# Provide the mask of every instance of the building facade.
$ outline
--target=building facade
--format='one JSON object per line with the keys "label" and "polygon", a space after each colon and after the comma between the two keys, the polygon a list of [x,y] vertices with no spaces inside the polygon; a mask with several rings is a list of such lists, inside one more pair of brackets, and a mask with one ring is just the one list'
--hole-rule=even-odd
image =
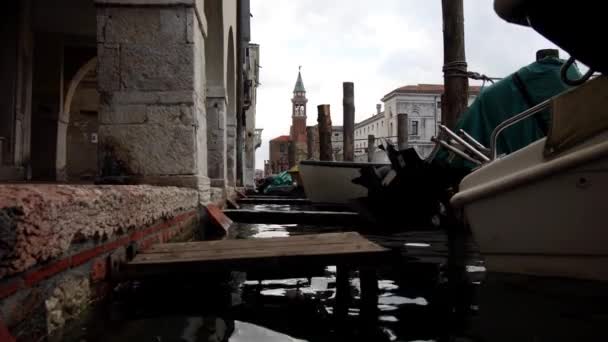
{"label": "building facade", "polygon": [[0,57],[0,183],[0,204],[3,222],[0,237],[0,332],[1,340],[14,340],[9,333],[25,341],[42,339],[28,334],[51,333],[76,317],[82,308],[95,301],[96,290],[111,287],[97,285],[108,279],[109,260],[129,248],[145,249],[151,245],[198,231],[212,212],[200,208],[224,205],[226,197],[234,197],[236,187],[251,183],[255,173],[253,154],[259,141],[255,124],[256,88],[258,84],[259,46],[250,44],[250,8],[247,0],[5,0],[0,15],[0,34],[3,44]]}
{"label": "building facade", "polygon": [[243,168],[244,172],[243,177],[243,186],[247,188],[253,188],[255,185],[255,152],[261,145],[261,139],[262,129],[256,128],[256,116],[257,88],[260,83],[259,78],[260,50],[258,44],[249,44],[245,53],[244,76],[245,74],[244,92],[245,128],[244,133],[245,137],[244,152],[244,163]]}
{"label": "building facade", "polygon": [[284,135],[273,139],[269,143],[270,155],[269,166],[271,174],[277,174],[281,172],[286,171],[290,168],[289,161],[289,150],[291,143],[290,136]]}
{"label": "building facade", "polygon": [[[422,158],[429,157],[435,146],[431,138],[438,135],[441,122],[441,98],[444,91],[443,85],[431,84],[406,85],[396,89],[387,94],[381,99],[384,104],[384,111],[381,111],[381,105],[377,106],[376,113],[369,118],[355,125],[355,152],[357,160],[367,160],[368,135],[374,135],[376,139],[376,145],[380,144],[385,138],[395,143],[397,142],[397,114],[408,114],[408,144],[415,149]],[[469,104],[471,104],[480,91],[480,87],[470,86]],[[380,161],[382,153],[378,152],[378,161]]]}

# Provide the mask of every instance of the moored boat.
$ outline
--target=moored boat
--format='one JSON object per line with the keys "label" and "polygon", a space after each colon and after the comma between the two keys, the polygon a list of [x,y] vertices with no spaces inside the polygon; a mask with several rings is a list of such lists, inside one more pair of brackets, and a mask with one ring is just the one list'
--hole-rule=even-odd
{"label": "moored boat", "polygon": [[601,76],[577,88],[560,95],[551,100],[547,106],[551,109],[552,121],[548,136],[516,152],[488,163],[464,178],[460,186],[460,191],[450,200],[453,205],[463,208],[474,235],[487,262],[488,271],[496,272],[608,281],[608,235],[605,214],[608,210],[608,202],[605,197],[608,184],[608,78]]}
{"label": "moored boat", "polygon": [[388,167],[388,164],[381,164],[354,162],[324,161],[306,160],[299,163],[299,172],[306,197],[314,203],[343,204],[347,204],[351,201],[368,195],[368,189],[362,185],[352,182],[360,176],[361,169],[371,166],[377,168]]}

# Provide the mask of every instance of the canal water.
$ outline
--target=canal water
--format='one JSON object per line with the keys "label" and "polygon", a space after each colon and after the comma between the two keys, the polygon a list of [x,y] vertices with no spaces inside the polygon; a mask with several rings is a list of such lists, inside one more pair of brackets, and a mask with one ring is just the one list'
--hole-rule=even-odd
{"label": "canal water", "polygon": [[[353,272],[350,282],[353,301],[349,307],[347,321],[337,324],[332,316],[335,297],[336,267],[329,265],[307,278],[269,279],[248,279],[246,274],[233,272],[195,278],[161,279],[117,284],[108,300],[97,305],[72,329],[54,339],[60,341],[129,341],[245,342],[320,341],[489,341],[475,337],[472,323],[479,314],[478,290],[485,277],[483,261],[476,258],[469,259],[467,267],[468,286],[458,294],[464,300],[466,309],[457,313],[450,309],[450,292],[443,266],[431,257],[429,262],[412,263],[407,251],[421,251],[421,255],[434,255],[423,251],[437,250],[437,244],[444,244],[435,235],[428,234],[428,241],[420,240],[412,243],[404,234],[397,234],[369,237],[379,243],[397,250],[403,249],[403,260],[379,267],[379,318],[375,326],[362,326],[359,320],[359,277]],[[325,227],[288,224],[247,224],[237,223],[231,228],[230,239],[258,239],[316,233],[347,231],[347,227]],[[256,206],[257,209],[294,210],[294,206]],[[545,341],[525,332],[526,341]],[[495,341],[516,341],[497,334]]]}

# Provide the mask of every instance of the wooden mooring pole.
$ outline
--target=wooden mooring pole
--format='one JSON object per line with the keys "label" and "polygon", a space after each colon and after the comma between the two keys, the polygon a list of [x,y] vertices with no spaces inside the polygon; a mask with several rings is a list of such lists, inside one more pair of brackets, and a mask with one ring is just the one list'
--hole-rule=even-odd
{"label": "wooden mooring pole", "polygon": [[318,105],[318,120],[319,142],[319,146],[320,152],[319,159],[322,161],[333,161],[333,151],[331,137],[332,139],[332,125],[330,111],[330,104]]}
{"label": "wooden mooring pole", "polygon": [[449,128],[453,130],[459,117],[466,109],[468,105],[468,85],[467,67],[465,51],[463,0],[442,0],[443,26],[444,58],[444,64],[443,68],[444,76],[444,98],[442,101],[442,122]]}
{"label": "wooden mooring pole", "polygon": [[[466,110],[468,103],[468,84],[467,67],[465,51],[463,0],[442,0],[444,52],[444,95],[442,99],[442,122],[451,129],[455,128],[459,116]],[[463,319],[468,308],[466,268],[465,267],[467,230],[462,222],[456,216],[452,208],[448,208],[448,216],[444,225],[448,232],[448,281],[449,301],[450,323],[449,328],[453,333],[465,326]]]}
{"label": "wooden mooring pole", "polygon": [[315,158],[315,152],[314,154],[315,146],[314,127],[309,125],[306,129],[307,137],[307,159],[310,160],[314,160]]}
{"label": "wooden mooring pole", "polygon": [[343,85],[343,161],[354,161],[354,140],[355,118],[354,93],[354,86],[353,82],[344,82]]}
{"label": "wooden mooring pole", "polygon": [[404,150],[408,148],[408,114],[402,113],[397,115],[397,120],[398,142],[398,149],[400,150]]}
{"label": "wooden mooring pole", "polygon": [[375,150],[375,136],[373,135],[368,135],[367,154],[368,152],[368,162],[373,162]]}

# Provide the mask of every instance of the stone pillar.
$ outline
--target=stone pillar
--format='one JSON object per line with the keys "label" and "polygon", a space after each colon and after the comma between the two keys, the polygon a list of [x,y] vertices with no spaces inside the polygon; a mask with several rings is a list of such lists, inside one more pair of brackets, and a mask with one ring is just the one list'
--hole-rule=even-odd
{"label": "stone pillar", "polygon": [[98,88],[101,95],[99,137],[101,181],[118,178],[131,182],[191,187],[200,190],[201,201],[208,201],[207,152],[204,63],[204,24],[199,21],[204,15],[194,1],[158,0],[154,2],[155,6],[148,6],[140,0],[96,0],[97,12],[98,70]]}
{"label": "stone pillar", "polygon": [[397,115],[398,149],[400,150],[404,150],[408,148],[408,114],[402,113]]}
{"label": "stone pillar", "polygon": [[237,172],[236,168],[237,162],[237,124],[236,113],[232,113],[228,110],[226,117],[226,168],[227,176],[226,180],[228,185],[233,187],[236,186]]}
{"label": "stone pillar", "polygon": [[227,172],[226,157],[227,152],[226,120],[226,115],[227,103],[224,89],[209,88],[209,92],[207,98],[207,126],[208,160],[208,175],[211,181],[211,186],[222,188],[226,185]]}

